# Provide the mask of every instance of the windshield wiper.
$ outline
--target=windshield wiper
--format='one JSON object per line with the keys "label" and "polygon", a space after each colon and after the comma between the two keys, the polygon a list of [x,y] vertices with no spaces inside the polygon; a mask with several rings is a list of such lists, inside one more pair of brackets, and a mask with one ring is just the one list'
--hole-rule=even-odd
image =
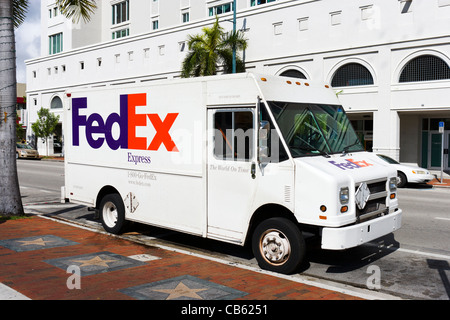
{"label": "windshield wiper", "polygon": [[321,155],[327,158],[330,158],[330,155],[324,151],[321,150],[313,147],[307,147],[295,146],[289,145],[289,148],[292,148],[305,151],[316,151]]}
{"label": "windshield wiper", "polygon": [[358,137],[355,142],[343,148],[343,151],[342,156],[344,156],[348,153],[348,149],[360,143]]}

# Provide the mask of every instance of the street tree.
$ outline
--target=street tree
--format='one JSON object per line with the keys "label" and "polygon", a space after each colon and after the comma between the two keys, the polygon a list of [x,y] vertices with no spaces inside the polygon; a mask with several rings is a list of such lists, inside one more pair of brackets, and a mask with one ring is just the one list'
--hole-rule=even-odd
{"label": "street tree", "polygon": [[32,124],[32,130],[37,138],[42,138],[42,139],[46,146],[46,154],[49,155],[48,144],[48,138],[53,137],[56,131],[56,128],[59,122],[59,115],[56,115],[48,109],[41,107],[41,109],[37,112],[38,118],[35,123]]}
{"label": "street tree", "polygon": [[[205,27],[202,29],[203,33],[197,35],[189,36],[187,43],[189,51],[186,56],[183,62],[181,76],[185,78],[190,77],[206,76],[217,74],[219,66],[223,66],[223,73],[232,73],[233,55],[233,47],[238,51],[242,51],[246,49],[248,44],[241,30],[228,32],[224,32],[224,30],[219,24],[218,17],[212,27]],[[245,72],[245,66],[244,62],[238,54],[236,54],[236,72]]]}
{"label": "street tree", "polygon": [[[16,61],[15,38],[14,29],[24,22],[29,5],[29,0],[0,0],[0,215],[7,216],[24,214],[20,193],[15,155],[16,151],[16,113],[15,109],[16,101]],[[74,21],[78,21],[81,17],[85,22],[89,21],[90,15],[94,13],[96,6],[96,0],[56,0],[56,4],[64,15]]]}

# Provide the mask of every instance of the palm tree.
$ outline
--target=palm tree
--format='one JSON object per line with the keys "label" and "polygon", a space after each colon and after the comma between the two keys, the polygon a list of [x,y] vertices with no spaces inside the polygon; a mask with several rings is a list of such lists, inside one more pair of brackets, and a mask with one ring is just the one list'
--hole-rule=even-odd
{"label": "palm tree", "polygon": [[[206,27],[202,28],[203,34],[189,36],[188,41],[189,52],[183,62],[181,76],[185,78],[212,75],[217,74],[218,66],[222,64],[224,73],[232,73],[233,47],[237,50],[245,50],[247,47],[247,39],[245,39],[241,31],[231,32],[225,33],[219,23],[217,17],[213,27]],[[236,54],[236,68],[237,72],[241,72],[245,71],[245,65],[243,60]]]}
{"label": "palm tree", "polygon": [[[15,157],[16,151],[16,138],[15,134],[16,126],[16,113],[15,109],[16,101],[16,70],[15,41],[14,28],[17,27],[24,21],[28,7],[29,0],[0,0],[0,215],[8,216],[11,215],[23,215],[23,208],[18,181],[17,169]],[[95,0],[57,0],[56,3],[64,15],[76,21],[82,18],[87,22],[90,16],[94,11],[96,7]]]}

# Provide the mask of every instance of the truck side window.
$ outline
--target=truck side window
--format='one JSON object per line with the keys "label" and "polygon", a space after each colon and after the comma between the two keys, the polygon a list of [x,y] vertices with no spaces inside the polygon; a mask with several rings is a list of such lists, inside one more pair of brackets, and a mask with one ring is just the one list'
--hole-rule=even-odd
{"label": "truck side window", "polygon": [[252,111],[217,111],[214,115],[214,155],[219,159],[237,161],[235,160],[246,161],[250,161],[253,157],[253,139],[254,133],[253,126],[254,120]]}

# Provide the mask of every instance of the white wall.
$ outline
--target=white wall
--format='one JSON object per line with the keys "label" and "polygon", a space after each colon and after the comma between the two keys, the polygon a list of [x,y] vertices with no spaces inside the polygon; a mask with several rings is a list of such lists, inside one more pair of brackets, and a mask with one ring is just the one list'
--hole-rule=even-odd
{"label": "white wall", "polygon": [[[338,68],[348,62],[357,62],[367,67],[374,79],[374,84],[367,86],[333,88],[337,91],[343,90],[339,97],[347,111],[353,113],[373,113],[374,123],[374,151],[381,152],[399,159],[401,152],[410,161],[417,153],[417,143],[409,144],[401,142],[401,121],[402,116],[411,112],[425,116],[428,111],[440,111],[450,116],[450,80],[402,84],[397,81],[404,65],[416,56],[429,53],[437,55],[450,64],[450,0],[413,0],[407,12],[404,7],[406,1],[362,0],[280,0],[273,3],[250,7],[250,0],[238,0],[238,29],[246,22],[246,36],[249,41],[249,46],[245,53],[246,65],[249,71],[276,74],[288,69],[297,69],[306,74],[309,79],[329,83]],[[87,32],[86,43],[93,42],[101,33],[101,43],[78,47],[83,41],[72,41],[78,48],[48,57],[48,33],[66,25],[50,25],[43,21],[43,57],[27,61],[27,82],[28,96],[35,96],[39,101],[38,105],[49,105],[47,96],[80,85],[95,86],[126,82],[137,82],[178,76],[185,53],[180,51],[180,43],[186,40],[189,35],[200,33],[203,27],[212,25],[214,18],[209,18],[207,8],[226,1],[200,0],[184,0],[162,1],[132,0],[130,4],[130,36],[124,39],[112,41],[111,8],[109,1],[103,1],[99,9],[102,19],[94,18],[93,25],[101,24],[101,28],[83,25],[78,29],[71,29],[66,26],[64,40],[71,41],[72,36],[82,39],[83,32]],[[232,28],[231,13],[221,16],[221,26],[228,30]],[[181,24],[181,9],[190,11],[191,23]],[[152,18],[158,18],[160,30],[151,31]],[[43,17],[47,16],[46,8],[43,3]],[[80,61],[84,62],[84,71],[80,67]]]}

